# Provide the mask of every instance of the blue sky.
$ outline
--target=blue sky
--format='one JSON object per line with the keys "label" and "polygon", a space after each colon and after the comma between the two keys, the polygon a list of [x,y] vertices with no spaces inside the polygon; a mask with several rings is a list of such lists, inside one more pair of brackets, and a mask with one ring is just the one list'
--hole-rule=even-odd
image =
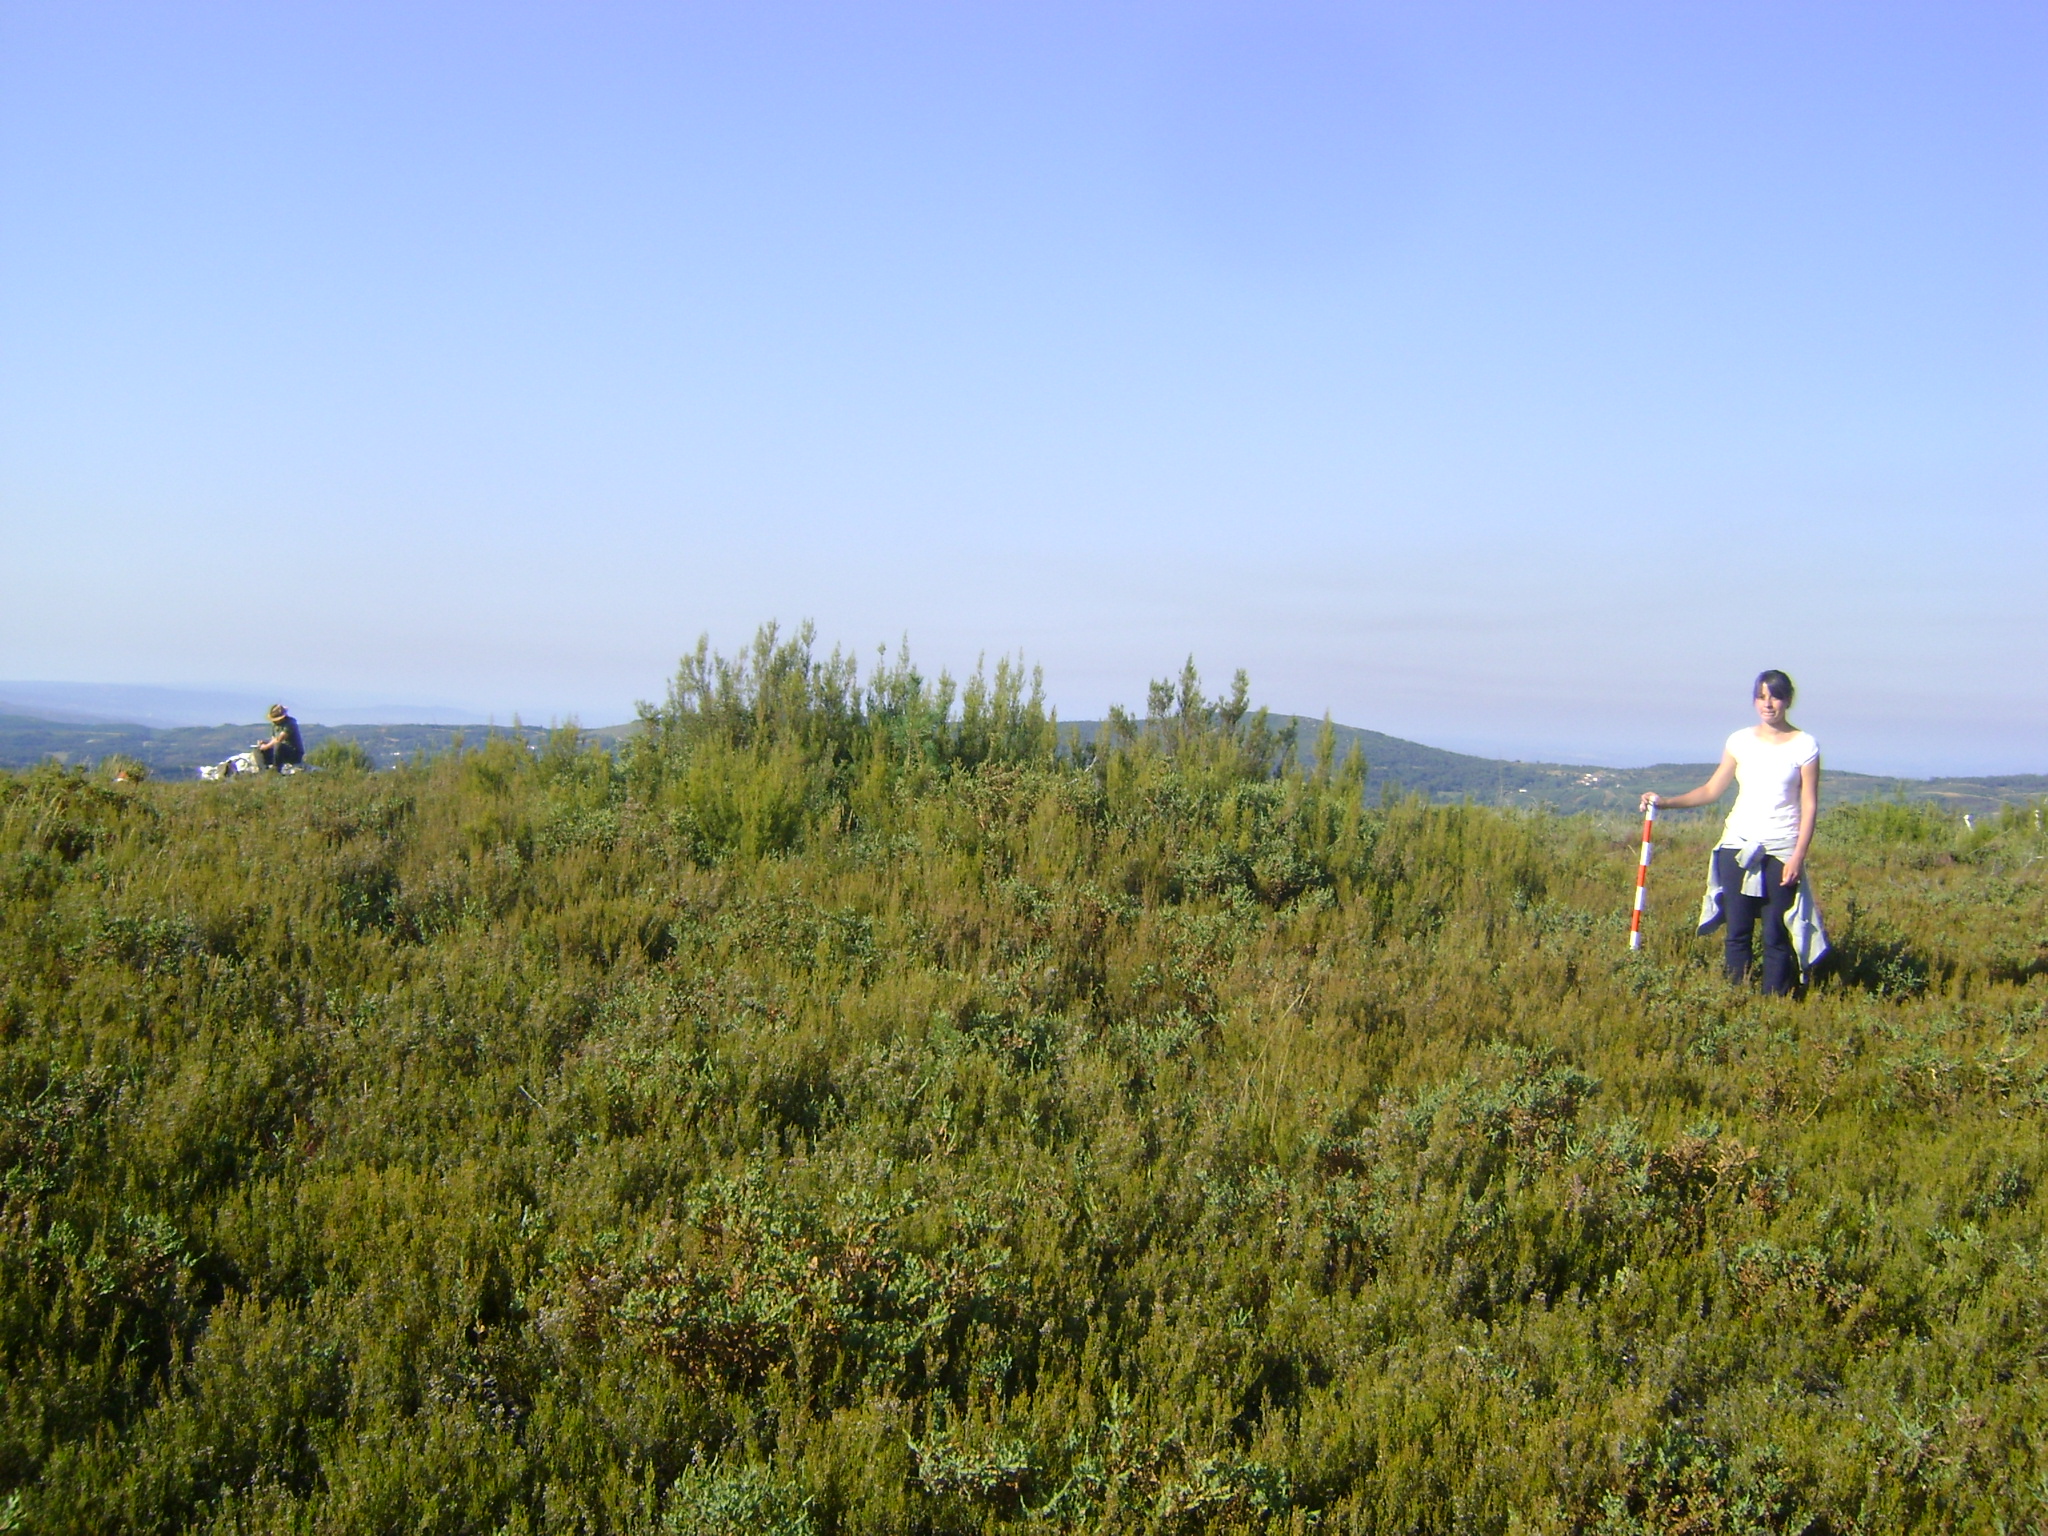
{"label": "blue sky", "polygon": [[0,4],[0,676],[442,700],[504,715],[612,721],[655,694],[700,631],[730,650],[771,616],[865,651],[901,639],[932,669],[1022,650],[1070,719],[1131,702],[1191,652],[1219,688],[1242,665],[1265,703],[1487,754],[1615,762],[1712,757],[1761,666],[1789,669],[1833,763],[1890,772],[2048,771],[2048,288],[2048,10],[2016,5],[945,5]]}

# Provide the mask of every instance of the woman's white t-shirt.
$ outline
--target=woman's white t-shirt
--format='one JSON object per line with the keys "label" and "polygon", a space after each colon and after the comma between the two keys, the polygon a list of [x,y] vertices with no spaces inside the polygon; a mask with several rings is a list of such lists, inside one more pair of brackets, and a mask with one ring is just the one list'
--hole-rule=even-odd
{"label": "woman's white t-shirt", "polygon": [[1777,743],[1761,738],[1754,728],[1742,728],[1730,735],[1724,749],[1735,762],[1739,793],[1728,818],[1720,846],[1745,847],[1760,843],[1774,856],[1786,858],[1795,848],[1799,831],[1801,769],[1819,759],[1817,740],[1802,730]]}

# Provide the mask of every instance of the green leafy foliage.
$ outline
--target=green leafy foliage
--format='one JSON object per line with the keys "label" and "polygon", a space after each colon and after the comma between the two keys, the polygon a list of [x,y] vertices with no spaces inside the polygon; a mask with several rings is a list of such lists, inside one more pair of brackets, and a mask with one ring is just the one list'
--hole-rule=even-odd
{"label": "green leafy foliage", "polygon": [[331,771],[362,772],[372,771],[373,764],[368,750],[359,742],[349,738],[333,737],[315,747],[307,754],[306,761],[312,767]]}
{"label": "green leafy foliage", "polygon": [[957,684],[884,657],[869,673],[770,630],[740,659],[696,651],[632,745],[496,736],[386,772],[147,784],[43,768],[0,782],[0,1525],[21,1530],[436,1532],[1536,1531],[1679,1532],[2027,1529],[2048,1514],[2042,1427],[2048,846],[2029,808],[1977,822],[1882,806],[1828,813],[1813,861],[1842,960],[1797,1002],[1731,988],[1689,923],[1711,827],[1668,828],[1644,953],[1624,948],[1636,850],[1630,824],[1364,797],[1365,762],[1320,745],[1307,772],[1242,686],[1210,699],[1191,666],[1086,746],[1066,740],[1018,664]]}

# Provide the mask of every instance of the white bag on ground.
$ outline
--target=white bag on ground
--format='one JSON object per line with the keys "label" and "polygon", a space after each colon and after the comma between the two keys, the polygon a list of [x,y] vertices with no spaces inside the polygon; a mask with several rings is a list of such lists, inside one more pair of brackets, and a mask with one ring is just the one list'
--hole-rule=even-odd
{"label": "white bag on ground", "polygon": [[261,763],[254,748],[237,754],[220,763],[200,766],[197,773],[202,780],[214,781],[244,774],[253,774],[260,771]]}

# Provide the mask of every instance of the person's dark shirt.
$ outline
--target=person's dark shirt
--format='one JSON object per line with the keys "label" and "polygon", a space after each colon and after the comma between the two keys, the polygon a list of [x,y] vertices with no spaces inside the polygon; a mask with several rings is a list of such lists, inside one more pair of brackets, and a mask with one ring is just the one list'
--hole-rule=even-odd
{"label": "person's dark shirt", "polygon": [[276,757],[279,762],[295,762],[303,760],[304,751],[299,723],[288,714],[280,720],[272,722],[272,734],[276,741]]}

